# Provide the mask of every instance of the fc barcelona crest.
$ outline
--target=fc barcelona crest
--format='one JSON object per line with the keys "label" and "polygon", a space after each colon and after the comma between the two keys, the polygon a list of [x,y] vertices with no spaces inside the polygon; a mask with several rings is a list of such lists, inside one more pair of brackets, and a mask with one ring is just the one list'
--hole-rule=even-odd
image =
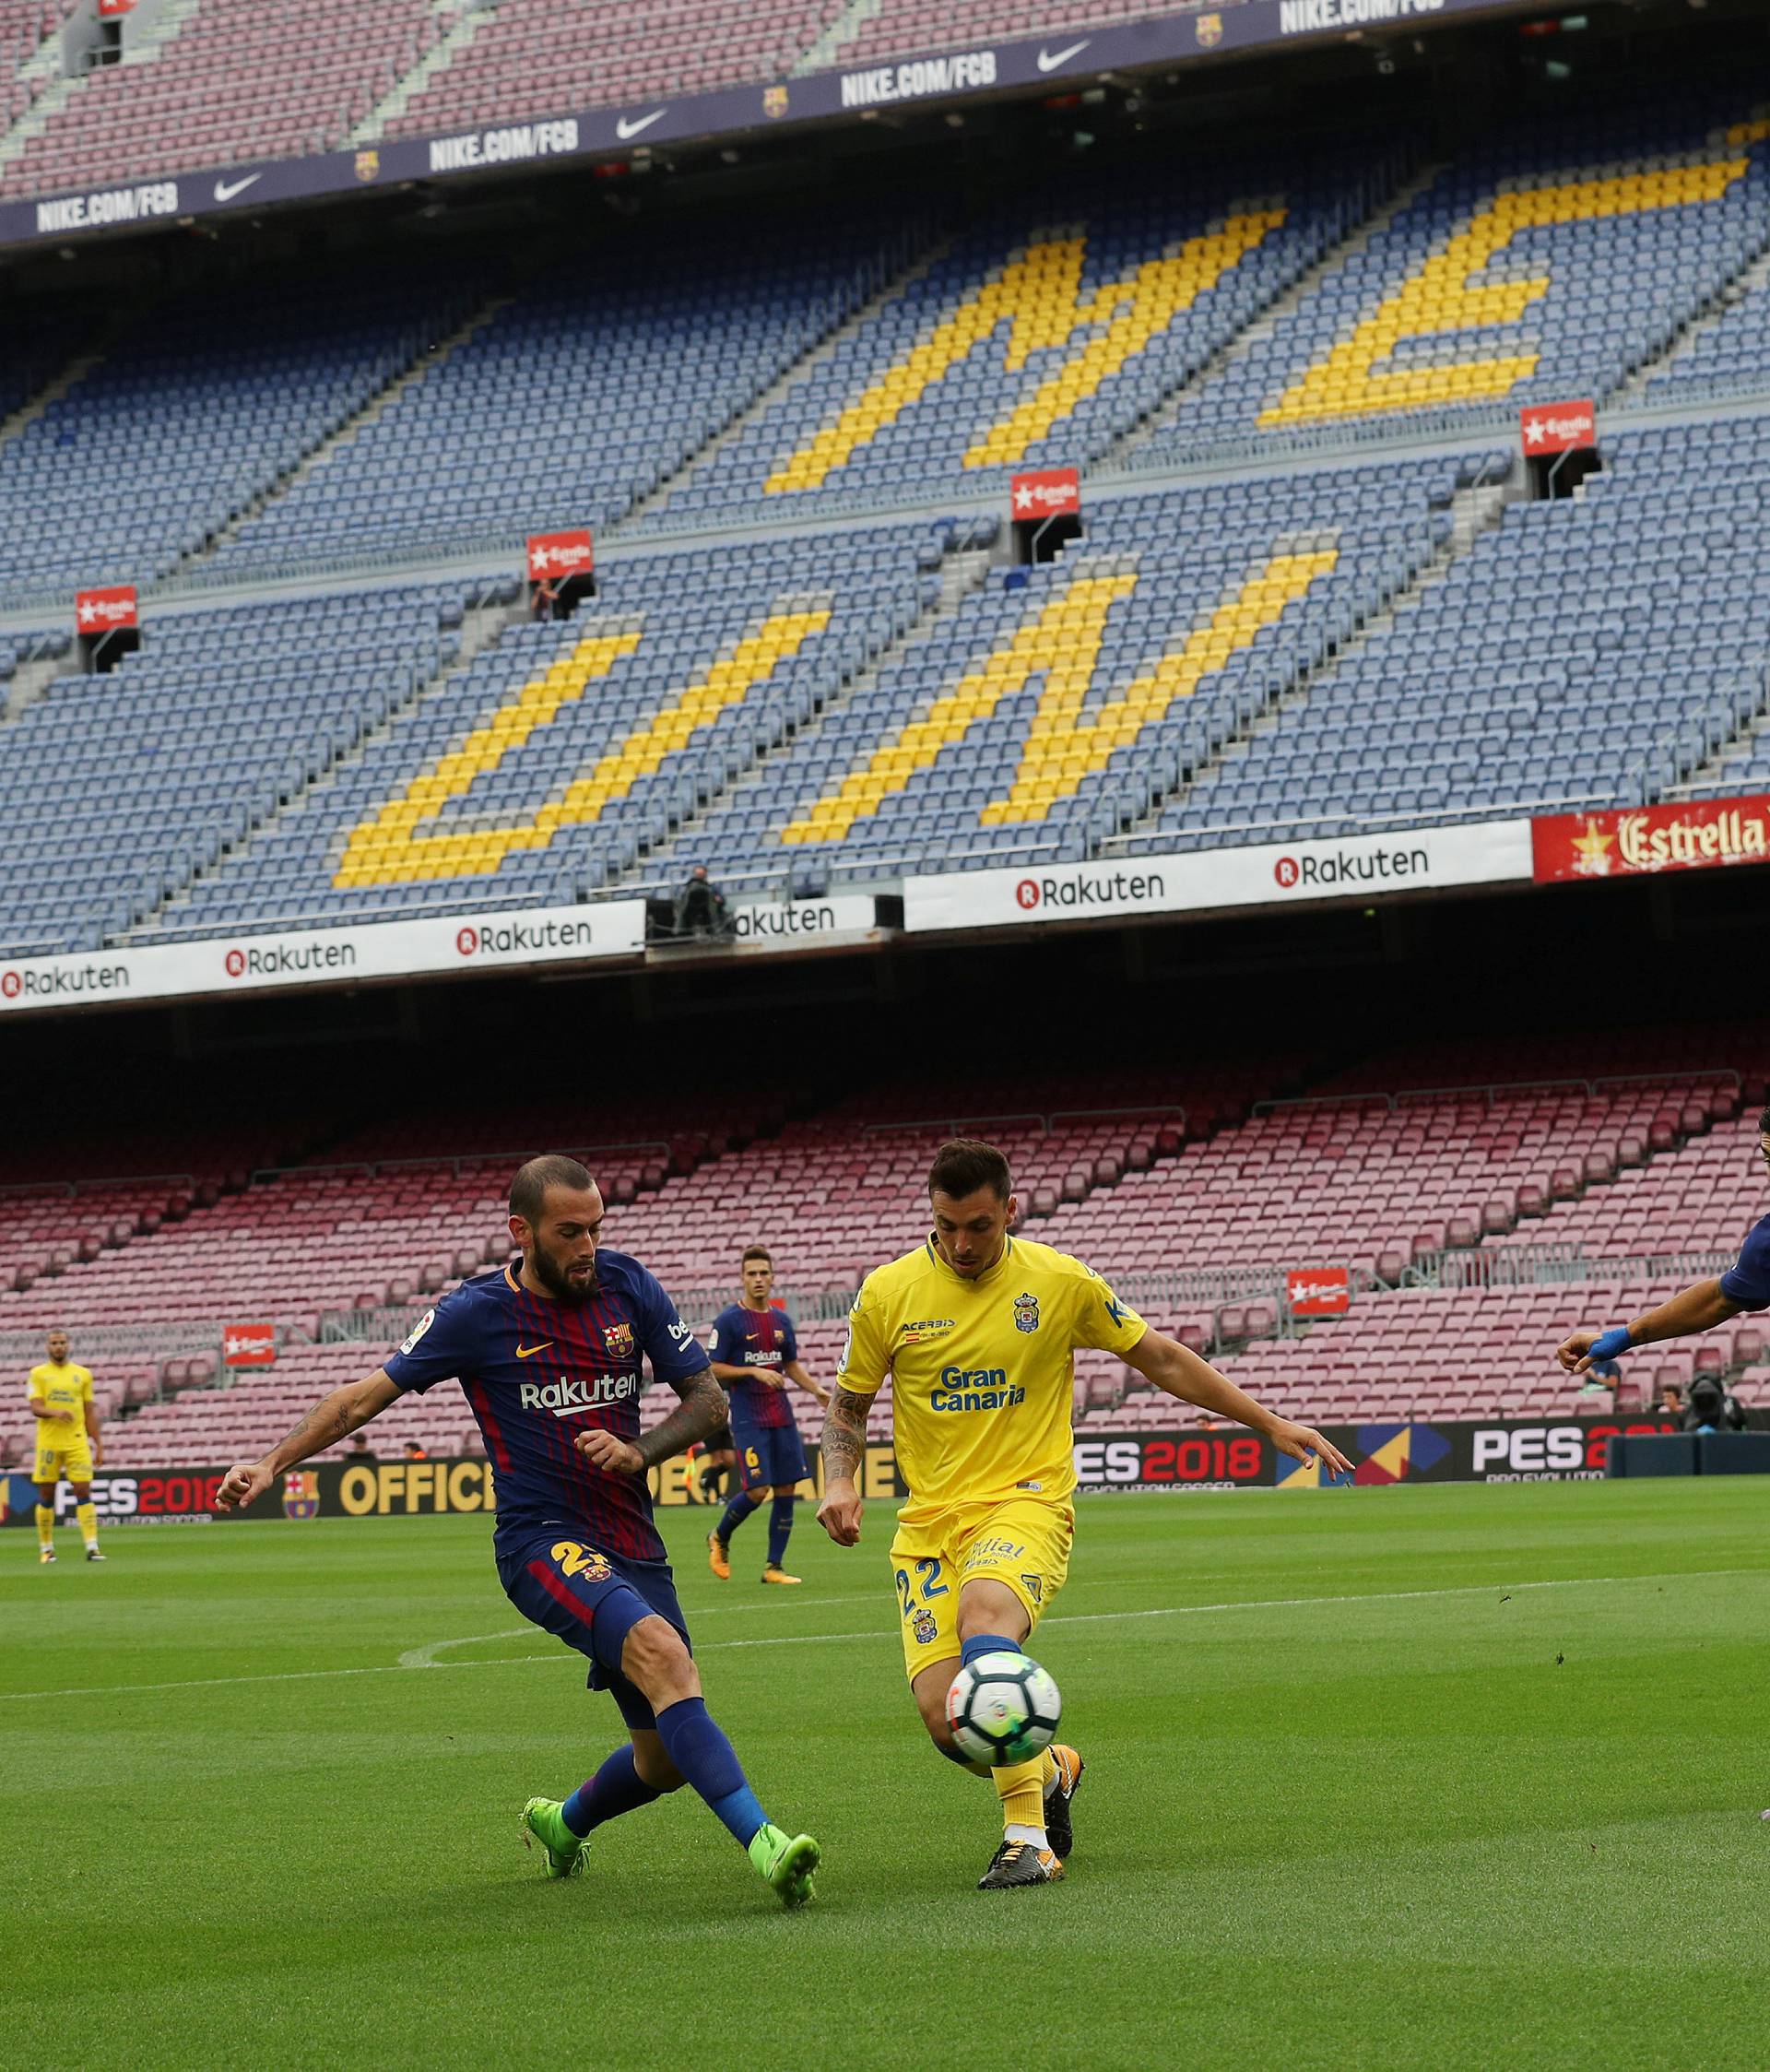
{"label": "fc barcelona crest", "polygon": [[1031,1334],[1039,1328],[1039,1308],[1037,1296],[1030,1292],[1024,1292],[1014,1298],[1013,1310],[1015,1326],[1020,1332]]}
{"label": "fc barcelona crest", "polygon": [[786,85],[773,85],[765,89],[762,97],[762,108],[765,117],[777,120],[787,113],[789,105],[789,90]]}
{"label": "fc barcelona crest", "polygon": [[318,1474],[315,1471],[296,1471],[288,1472],[283,1477],[283,1506],[286,1516],[292,1520],[308,1520],[317,1515],[320,1508]]}
{"label": "fc barcelona crest", "polygon": [[624,1320],[605,1327],[603,1332],[606,1346],[610,1356],[620,1360],[630,1359],[634,1356],[635,1344],[631,1324]]}
{"label": "fc barcelona crest", "polygon": [[1222,38],[1222,26],[1221,13],[1212,12],[1198,16],[1195,19],[1196,41],[1201,48],[1213,48]]}
{"label": "fc barcelona crest", "polygon": [[360,183],[372,183],[378,178],[380,171],[380,160],[378,149],[365,148],[356,152],[354,163],[355,174]]}

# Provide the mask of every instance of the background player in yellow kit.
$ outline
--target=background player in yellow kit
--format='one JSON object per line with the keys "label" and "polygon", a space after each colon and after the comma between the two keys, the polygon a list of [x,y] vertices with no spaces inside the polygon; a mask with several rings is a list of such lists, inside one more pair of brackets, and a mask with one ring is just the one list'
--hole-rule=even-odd
{"label": "background player in yellow kit", "polygon": [[[868,1406],[891,1372],[896,1455],[910,1489],[891,1549],[907,1672],[923,1723],[941,1753],[974,1770],[950,1741],[945,1699],[962,1661],[1021,1648],[1066,1579],[1073,1529],[1073,1351],[1078,1345],[1111,1349],[1164,1391],[1267,1434],[1282,1451],[1345,1472],[1351,1463],[1316,1431],[1275,1415],[1175,1341],[1150,1329],[1091,1269],[1067,1254],[1009,1234],[1018,1214],[1006,1157],[990,1144],[959,1138],[940,1148],[928,1177],[934,1229],[922,1246],[868,1274],[856,1298],[822,1442],[827,1489],[817,1518],[838,1545],[857,1543],[863,1507],[854,1477],[862,1454]],[[1084,1768],[1079,1753],[1060,1744],[1030,1761],[992,1771],[1001,1802],[1005,1837],[979,1887],[997,1890],[1055,1881],[1074,1844],[1071,1804]]]}
{"label": "background player in yellow kit", "polygon": [[102,1441],[89,1369],[70,1360],[68,1334],[53,1331],[46,1341],[47,1360],[30,1370],[27,1393],[37,1422],[33,1480],[38,1488],[37,1521],[41,1561],[49,1564],[56,1559],[53,1544],[55,1489],[64,1475],[73,1486],[78,1520],[88,1560],[105,1559],[99,1550],[96,1516],[89,1487],[95,1464],[102,1462]]}

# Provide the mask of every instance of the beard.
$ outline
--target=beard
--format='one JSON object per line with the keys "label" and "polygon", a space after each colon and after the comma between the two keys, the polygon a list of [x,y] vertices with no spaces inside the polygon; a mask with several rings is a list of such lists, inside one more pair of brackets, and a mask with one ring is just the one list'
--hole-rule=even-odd
{"label": "beard", "polygon": [[575,1284],[542,1247],[537,1244],[530,1252],[530,1261],[536,1275],[553,1297],[565,1305],[580,1307],[598,1292],[599,1285],[593,1262],[589,1278]]}

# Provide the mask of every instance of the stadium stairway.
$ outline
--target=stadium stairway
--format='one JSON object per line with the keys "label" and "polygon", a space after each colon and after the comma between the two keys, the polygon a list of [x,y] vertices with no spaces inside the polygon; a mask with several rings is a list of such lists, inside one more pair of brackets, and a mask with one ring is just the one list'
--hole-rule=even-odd
{"label": "stadium stairway", "polygon": [[[405,114],[415,98],[426,92],[436,79],[460,59],[471,43],[497,18],[497,0],[455,0],[454,19],[441,36],[425,50],[415,65],[400,75],[348,134],[344,142],[352,148],[378,143]],[[436,10],[440,18],[446,10],[439,4]]]}

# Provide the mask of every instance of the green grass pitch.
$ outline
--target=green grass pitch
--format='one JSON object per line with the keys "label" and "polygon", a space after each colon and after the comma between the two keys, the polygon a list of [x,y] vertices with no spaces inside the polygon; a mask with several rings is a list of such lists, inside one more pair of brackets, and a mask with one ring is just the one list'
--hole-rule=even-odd
{"label": "green grass pitch", "polygon": [[1067,1732],[1090,1760],[1069,1879],[1056,1888],[996,1896],[973,1890],[997,1837],[995,1796],[926,1747],[903,1687],[879,1504],[853,1554],[801,1525],[792,1546],[802,1591],[761,1588],[762,1525],[751,1523],[725,1587],[704,1569],[702,1512],[664,1513],[710,1699],[774,1817],[824,1842],[819,1898],[802,1915],[783,1913],[690,1793],[601,1829],[584,1879],[549,1885],[516,1839],[523,1798],[569,1790],[619,1736],[619,1718],[554,1641],[525,1629],[497,1587],[484,1520],[325,1521],[109,1532],[107,1566],[88,1568],[65,1530],[56,1568],[40,1570],[29,1530],[0,1534],[1,2033],[16,2065],[472,2066],[906,2067],[962,2063],[1063,2066],[1759,2068],[1770,2061],[1763,1929],[1770,1903],[1770,1565],[1764,1484],[1748,1480],[1097,1498],[1082,1504],[1071,1581],[1034,1646],[1064,1687]]}

